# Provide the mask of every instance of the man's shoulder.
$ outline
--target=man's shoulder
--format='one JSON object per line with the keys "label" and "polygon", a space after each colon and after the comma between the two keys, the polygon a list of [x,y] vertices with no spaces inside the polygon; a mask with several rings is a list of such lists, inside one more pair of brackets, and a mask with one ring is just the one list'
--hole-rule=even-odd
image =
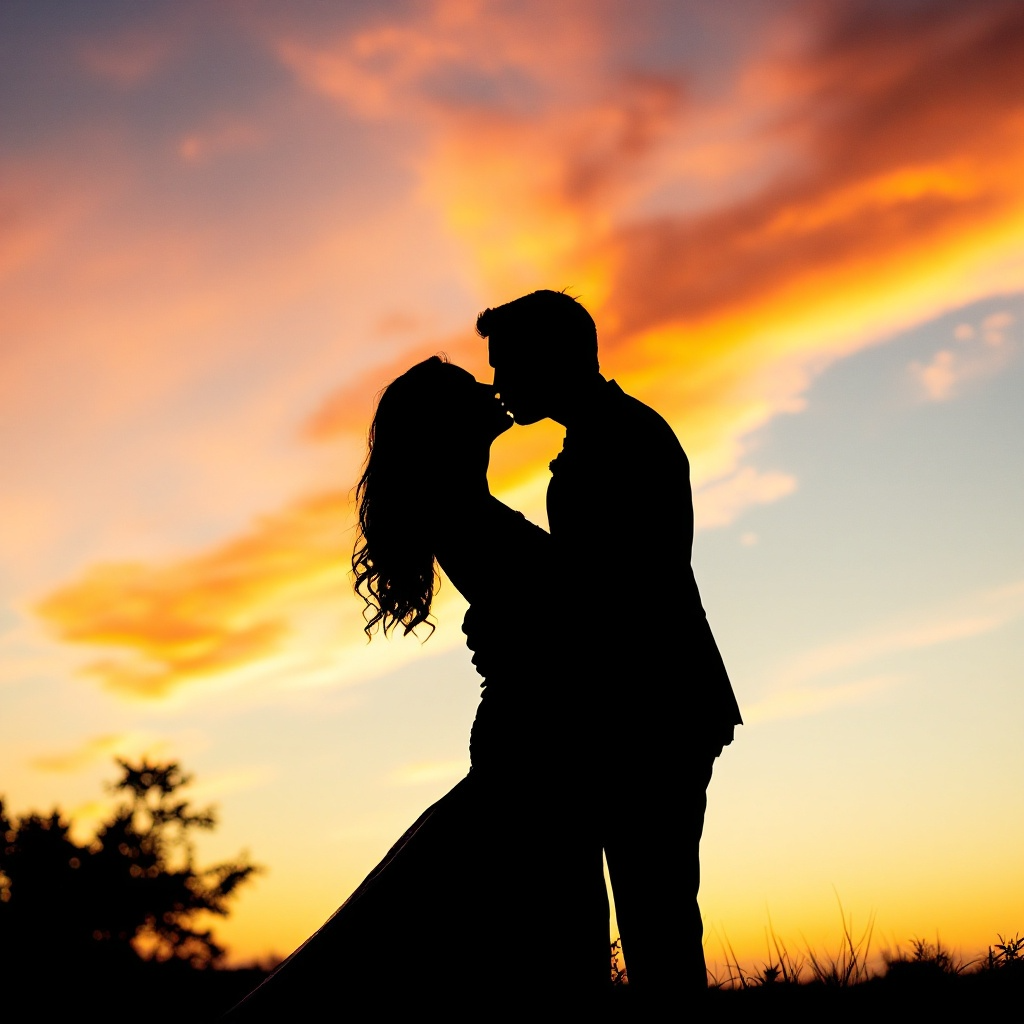
{"label": "man's shoulder", "polygon": [[625,392],[615,379],[610,379],[603,392],[609,409],[617,410],[621,414],[632,415],[669,425],[659,413],[639,399]]}
{"label": "man's shoulder", "polygon": [[681,445],[672,427],[662,415],[640,400],[626,393],[615,380],[609,380],[602,405],[601,428],[644,438],[645,443],[653,444],[657,443],[681,450]]}

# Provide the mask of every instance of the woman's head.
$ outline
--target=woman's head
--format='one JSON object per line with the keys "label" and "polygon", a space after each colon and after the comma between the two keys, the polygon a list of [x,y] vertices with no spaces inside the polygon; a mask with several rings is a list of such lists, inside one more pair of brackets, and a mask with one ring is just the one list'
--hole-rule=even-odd
{"label": "woman's head", "polygon": [[468,372],[436,355],[414,366],[382,391],[368,434],[368,457],[356,491],[359,534],[352,560],[356,590],[366,603],[366,633],[381,625],[386,633],[399,624],[406,634],[428,618],[436,580],[434,558],[439,488],[449,487],[458,474],[486,470],[489,443],[512,423],[488,387],[477,383]]}

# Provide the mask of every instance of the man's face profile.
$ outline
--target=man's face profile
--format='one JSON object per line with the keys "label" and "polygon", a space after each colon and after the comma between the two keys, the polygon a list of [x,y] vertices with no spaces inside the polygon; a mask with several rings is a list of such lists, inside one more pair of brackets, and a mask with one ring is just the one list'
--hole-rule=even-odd
{"label": "man's face profile", "polygon": [[544,418],[549,414],[545,409],[544,392],[542,385],[542,369],[530,355],[530,346],[506,335],[496,332],[488,339],[489,361],[494,370],[493,382],[494,388],[506,409],[511,412],[516,423],[520,425],[532,424]]}

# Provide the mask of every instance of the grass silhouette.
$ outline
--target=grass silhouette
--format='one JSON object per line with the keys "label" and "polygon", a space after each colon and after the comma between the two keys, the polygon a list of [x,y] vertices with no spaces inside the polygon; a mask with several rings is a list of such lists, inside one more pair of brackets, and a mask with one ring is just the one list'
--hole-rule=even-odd
{"label": "grass silhouette", "polygon": [[888,1019],[932,1017],[938,1019],[1006,1017],[1005,1006],[1024,1005],[1024,939],[1019,932],[1003,934],[983,953],[970,960],[948,948],[937,935],[934,941],[912,936],[906,946],[881,950],[871,967],[870,956],[875,927],[873,913],[859,935],[837,896],[843,935],[834,951],[813,949],[804,938],[802,949],[790,948],[776,933],[770,917],[765,932],[766,957],[756,966],[743,966],[726,936],[720,938],[725,956],[725,967],[709,966],[709,1016],[719,1021],[746,1021],[763,1012],[785,1013],[787,1021]]}
{"label": "grass silhouette", "polygon": [[854,940],[852,916],[848,917],[836,893],[842,928],[842,941],[836,953],[817,951],[802,936],[806,950],[794,955],[776,933],[770,917],[766,932],[767,961],[763,961],[759,969],[752,971],[743,968],[727,937],[722,940],[726,955],[724,976],[719,977],[717,970],[709,969],[709,985],[716,989],[744,989],[776,984],[797,984],[813,982],[832,988],[845,988],[868,980],[872,976],[868,963],[874,927],[874,913],[870,916],[866,927],[859,939]]}
{"label": "grass silhouette", "polygon": [[[744,990],[769,986],[812,985],[841,989],[884,978],[919,979],[950,977],[1001,971],[1010,974],[1018,973],[1024,982],[1024,939],[1019,932],[1011,936],[997,935],[999,941],[987,947],[986,952],[968,960],[944,944],[937,935],[934,942],[914,936],[909,939],[907,951],[898,945],[881,951],[882,970],[873,970],[868,962],[874,919],[873,915],[860,938],[854,940],[851,923],[844,915],[842,942],[836,952],[816,950],[808,944],[802,952],[792,952],[770,924],[766,929],[767,958],[757,968],[743,967],[727,937],[721,940],[726,954],[724,970],[716,964],[708,967],[709,987],[716,990]],[[613,943],[613,981],[618,984],[628,983],[620,942]]]}

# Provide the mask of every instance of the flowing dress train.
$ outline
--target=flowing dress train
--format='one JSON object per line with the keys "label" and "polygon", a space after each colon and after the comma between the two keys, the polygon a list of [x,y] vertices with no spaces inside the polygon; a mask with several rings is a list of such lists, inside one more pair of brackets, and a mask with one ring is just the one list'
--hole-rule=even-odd
{"label": "flowing dress train", "polygon": [[600,997],[609,980],[608,908],[600,844],[593,843],[587,819],[600,796],[592,778],[581,778],[593,758],[580,747],[585,733],[576,727],[580,697],[569,694],[548,647],[548,626],[536,614],[524,617],[533,587],[524,577],[524,566],[544,566],[550,537],[518,514],[492,499],[476,522],[496,554],[483,566],[470,545],[440,561],[457,587],[472,603],[467,617],[484,688],[470,740],[472,770],[461,782],[420,815],[333,916],[224,1018],[231,1022],[298,1019],[369,1019],[431,1005],[468,1016],[529,1001],[542,977],[546,1005],[560,996],[573,1005]]}

